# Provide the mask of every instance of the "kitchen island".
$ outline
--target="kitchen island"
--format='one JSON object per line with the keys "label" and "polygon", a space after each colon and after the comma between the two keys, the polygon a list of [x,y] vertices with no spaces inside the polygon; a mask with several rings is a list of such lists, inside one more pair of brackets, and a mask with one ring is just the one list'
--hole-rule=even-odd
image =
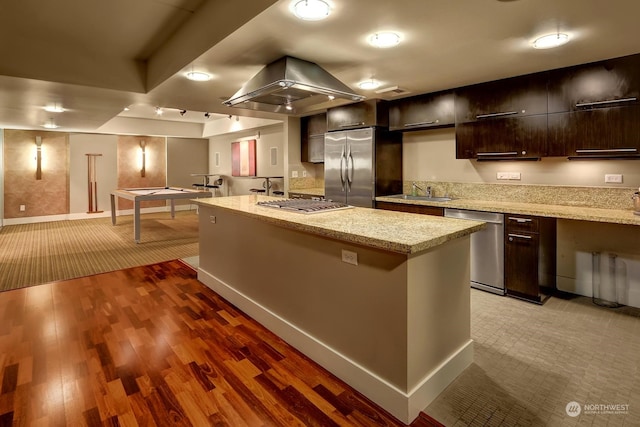
{"label": "kitchen island", "polygon": [[200,255],[198,279],[298,349],[404,422],[409,424],[473,359],[473,348],[470,333],[469,235],[483,227],[484,223],[360,208],[310,214],[304,214],[255,205],[257,201],[272,200],[276,198],[252,195],[221,198],[199,199],[195,201],[200,207]]}

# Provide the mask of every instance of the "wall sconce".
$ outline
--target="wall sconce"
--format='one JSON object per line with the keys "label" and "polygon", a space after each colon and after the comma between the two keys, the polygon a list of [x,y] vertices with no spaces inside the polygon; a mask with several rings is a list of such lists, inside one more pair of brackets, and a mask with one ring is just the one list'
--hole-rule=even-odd
{"label": "wall sconce", "polygon": [[40,136],[36,136],[35,140],[36,150],[36,180],[41,180],[42,178],[42,139]]}
{"label": "wall sconce", "polygon": [[143,140],[141,140],[140,143],[142,159],[141,173],[141,177],[145,177],[146,171],[146,142]]}

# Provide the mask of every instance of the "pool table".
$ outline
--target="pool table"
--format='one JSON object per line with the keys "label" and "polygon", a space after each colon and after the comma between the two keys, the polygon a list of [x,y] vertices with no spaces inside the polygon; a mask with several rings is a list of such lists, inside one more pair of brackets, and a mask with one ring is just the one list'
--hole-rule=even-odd
{"label": "pool table", "polygon": [[170,200],[171,204],[171,218],[175,218],[175,208],[174,201],[177,199],[191,199],[212,197],[211,191],[203,191],[174,187],[150,187],[148,188],[140,188],[118,189],[111,192],[111,210],[112,224],[116,226],[116,197],[119,197],[134,201],[134,239],[136,243],[140,243],[140,203],[143,201],[158,200]]}

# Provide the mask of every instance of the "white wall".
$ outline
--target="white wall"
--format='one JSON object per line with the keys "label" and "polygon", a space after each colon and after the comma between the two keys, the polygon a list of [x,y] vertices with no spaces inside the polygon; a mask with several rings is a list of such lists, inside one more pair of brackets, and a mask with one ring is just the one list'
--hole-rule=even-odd
{"label": "white wall", "polygon": [[[262,128],[245,130],[216,136],[209,138],[209,173],[222,175],[225,181],[223,192],[227,195],[235,195],[250,194],[249,188],[262,188],[262,180],[240,177],[231,177],[231,143],[243,139],[256,136],[256,176],[284,176],[284,143],[285,145],[282,123]],[[276,179],[271,189],[283,189],[283,179]],[[271,158],[270,151],[274,147],[277,151],[276,165],[271,165]],[[219,164],[215,165],[217,154],[219,159]]]}
{"label": "white wall", "polygon": [[96,159],[96,164],[98,203],[98,209],[110,213],[110,192],[117,188],[117,135],[87,134],[71,134],[69,136],[70,156],[69,174],[70,190],[69,194],[70,200],[70,214],[86,213],[88,209],[88,166],[86,154],[103,154]]}
{"label": "white wall", "polygon": [[[485,162],[455,158],[455,128],[447,128],[416,132],[405,133],[403,139],[403,168],[404,180],[468,182],[479,183],[506,183],[496,179],[496,172],[520,172],[522,180],[518,181],[508,181],[508,183],[550,185],[603,186],[620,187],[640,187],[640,160],[604,160],[570,161],[565,158],[544,158],[540,161],[507,161]],[[623,184],[604,184],[604,174],[623,174]]]}

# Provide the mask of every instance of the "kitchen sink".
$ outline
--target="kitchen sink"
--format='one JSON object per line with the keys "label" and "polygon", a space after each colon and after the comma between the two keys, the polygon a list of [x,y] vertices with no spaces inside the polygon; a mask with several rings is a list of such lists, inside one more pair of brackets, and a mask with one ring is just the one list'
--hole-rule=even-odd
{"label": "kitchen sink", "polygon": [[446,197],[439,197],[421,196],[417,196],[401,194],[396,195],[385,196],[387,197],[400,199],[411,200],[428,201],[439,202],[444,202],[452,200],[452,198]]}

